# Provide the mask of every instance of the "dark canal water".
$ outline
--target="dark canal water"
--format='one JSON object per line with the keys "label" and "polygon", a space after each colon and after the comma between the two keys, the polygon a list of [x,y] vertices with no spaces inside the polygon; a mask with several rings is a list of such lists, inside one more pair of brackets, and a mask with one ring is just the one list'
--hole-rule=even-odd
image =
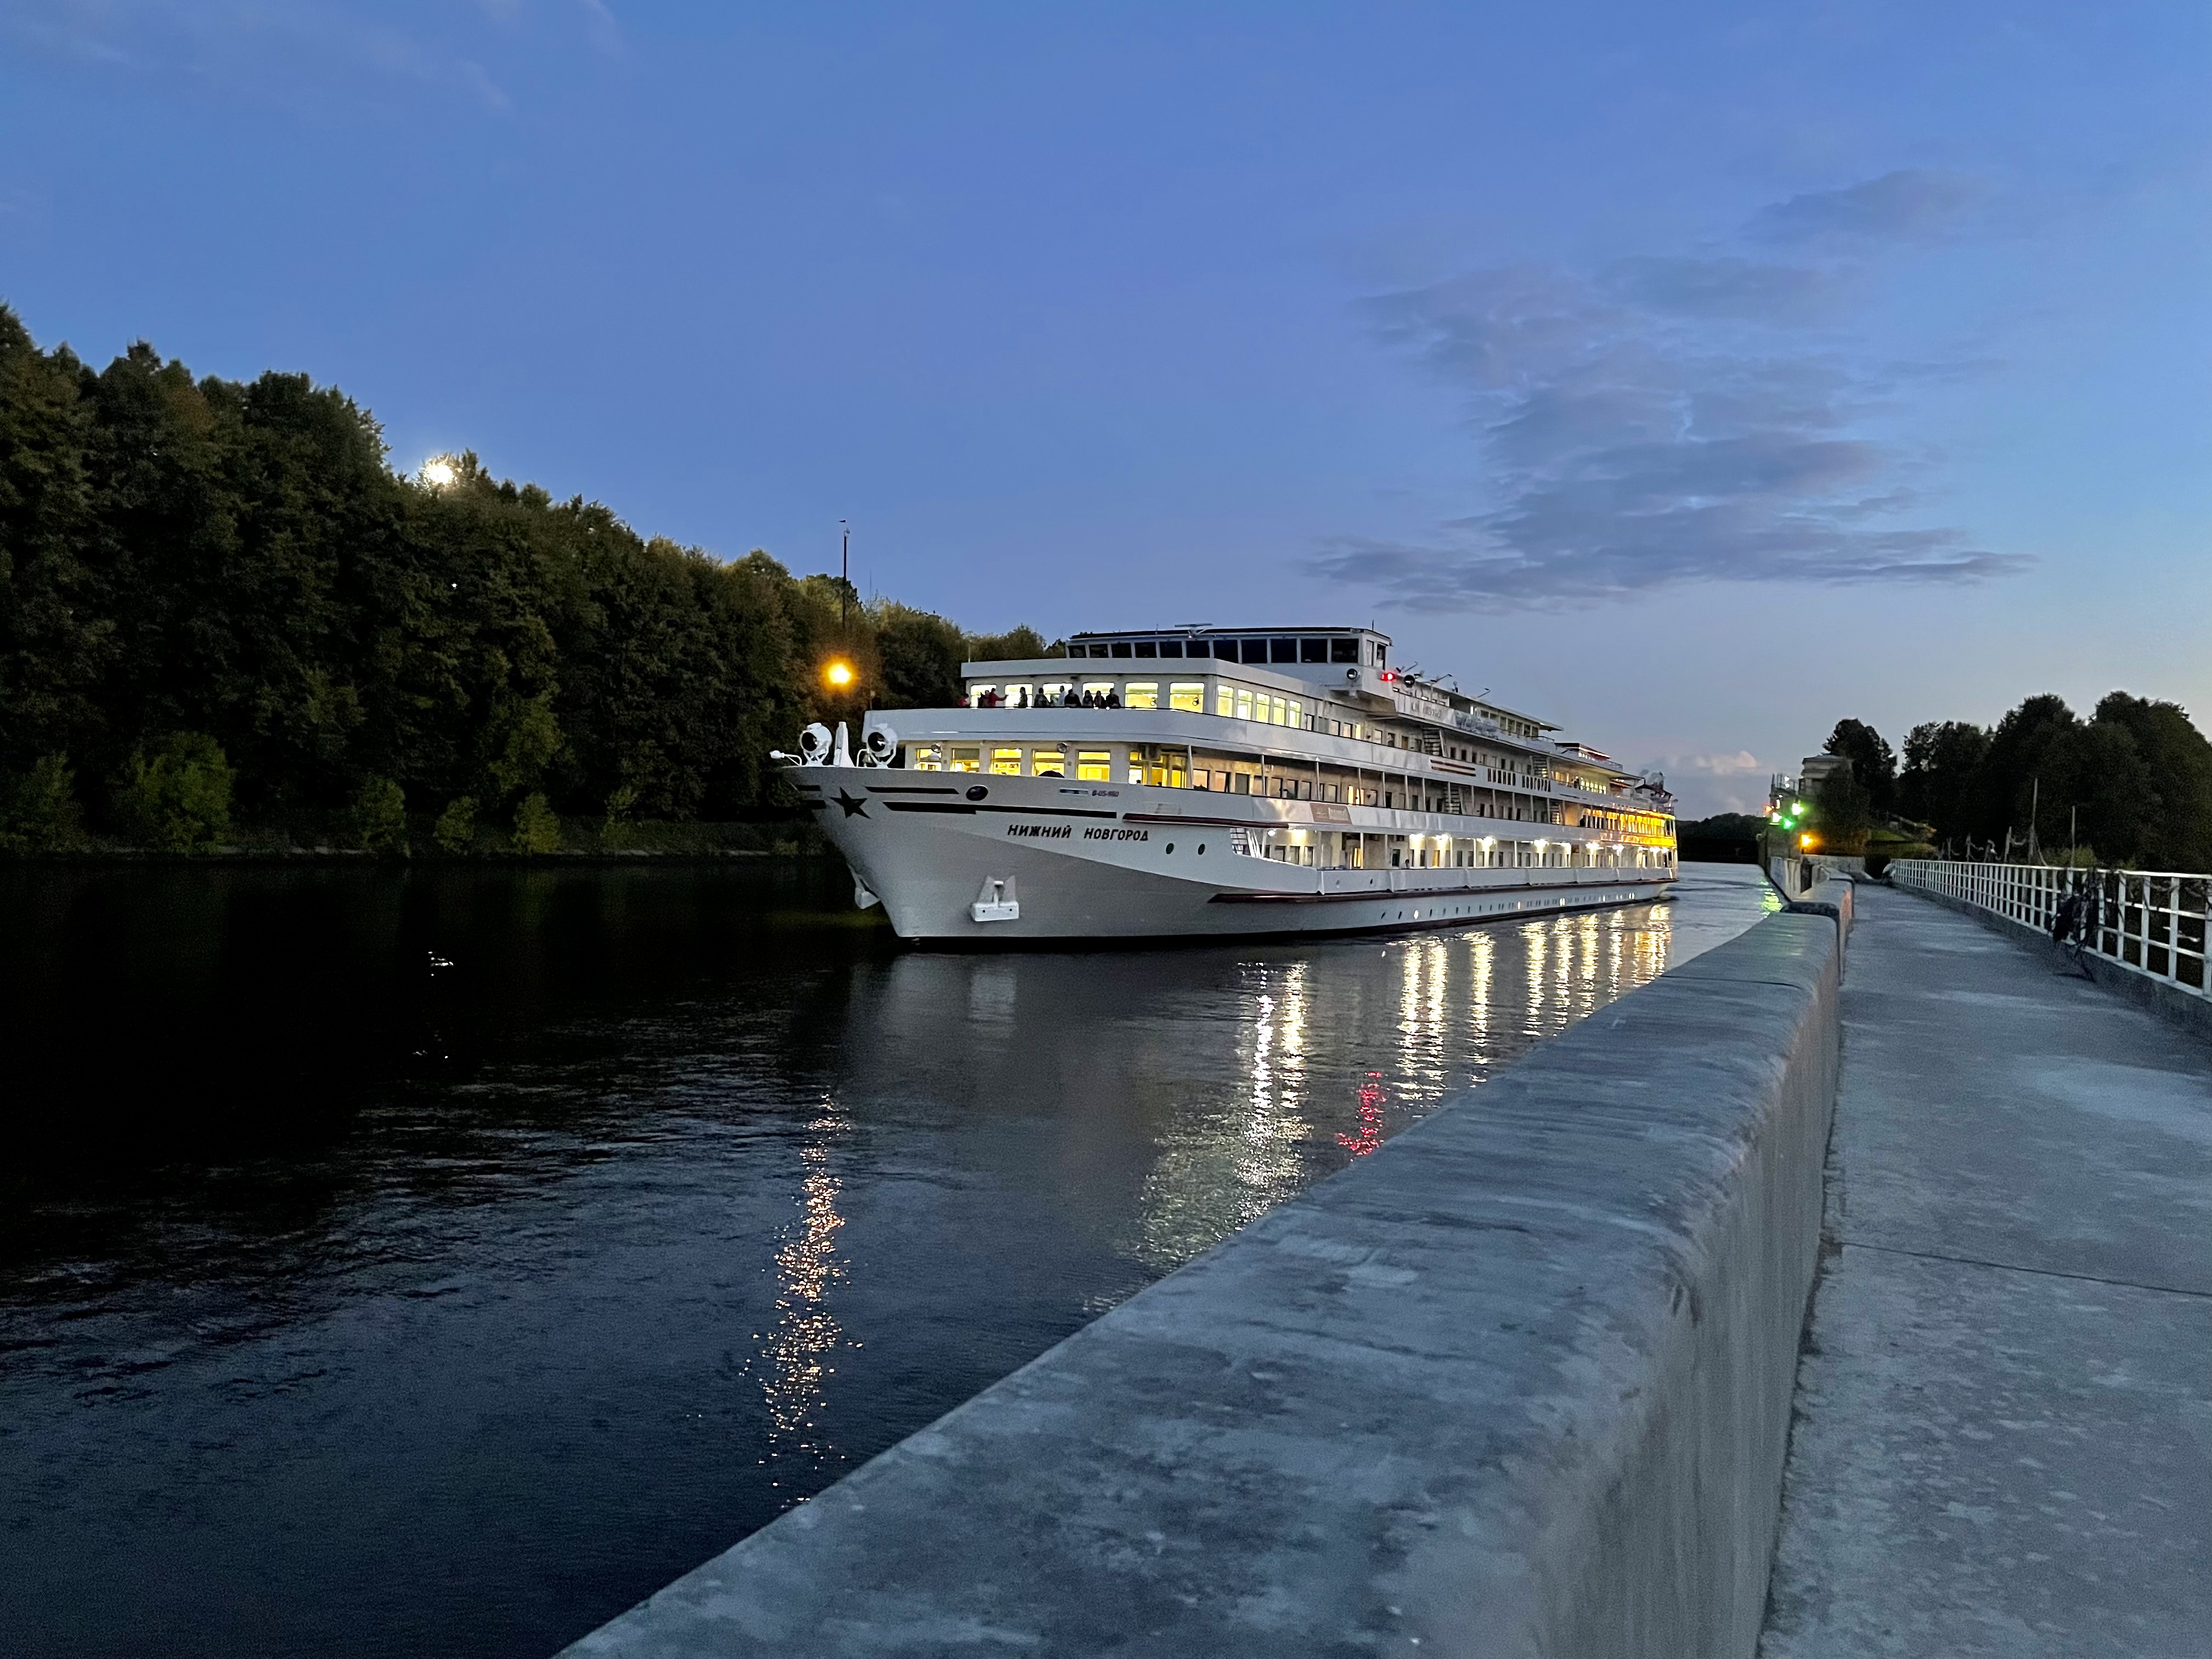
{"label": "dark canal water", "polygon": [[1591,1009],[1749,925],[1768,907],[1753,869],[1694,865],[1674,903],[1408,938],[1000,957],[904,951],[851,902],[834,866],[538,870],[0,869],[0,1654],[543,1656],[705,1559]]}

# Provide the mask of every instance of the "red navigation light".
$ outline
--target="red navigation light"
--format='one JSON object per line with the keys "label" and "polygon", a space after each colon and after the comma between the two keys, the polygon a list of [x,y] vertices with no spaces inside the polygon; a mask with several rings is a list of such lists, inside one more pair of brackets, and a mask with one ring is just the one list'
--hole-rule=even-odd
{"label": "red navigation light", "polygon": [[1377,678],[1385,683],[1395,682],[1399,677],[1396,671],[1386,669],[1380,672]]}

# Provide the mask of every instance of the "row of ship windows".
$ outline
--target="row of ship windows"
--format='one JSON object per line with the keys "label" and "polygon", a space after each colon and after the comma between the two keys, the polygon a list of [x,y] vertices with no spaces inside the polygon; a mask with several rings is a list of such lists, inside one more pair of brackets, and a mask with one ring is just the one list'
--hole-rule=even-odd
{"label": "row of ship windows", "polygon": [[[923,745],[911,748],[908,763],[913,770],[1024,775],[1024,750],[1015,746]],[[1074,776],[1081,781],[1112,782],[1114,755],[1110,750],[1074,750]],[[1066,778],[1068,775],[1069,751],[1060,747],[1037,747],[1028,750],[1028,776]],[[1130,781],[1142,781],[1133,772]]]}
{"label": "row of ship windows", "polygon": [[[1382,798],[1374,789],[1279,775],[1270,779],[1242,769],[1199,767],[1181,751],[1147,757],[1139,750],[1130,753],[1125,777],[1128,784],[1204,789],[1236,793],[1269,793],[1288,798],[1360,805],[1378,805]],[[1024,749],[1018,746],[917,745],[909,751],[908,766],[915,770],[1057,778],[1070,776],[1070,750],[1054,745]],[[1079,781],[1112,782],[1115,775],[1115,753],[1109,750],[1073,750],[1073,775]]]}
{"label": "row of ship windows", "polygon": [[[1559,842],[1494,842],[1488,837],[1475,846],[1453,846],[1453,837],[1429,837],[1425,847],[1422,836],[1413,836],[1410,846],[1389,845],[1387,863],[1390,868],[1575,867],[1663,867],[1668,861],[1662,848],[1606,847]],[[1382,868],[1363,839],[1357,842],[1347,835],[1334,864],[1320,867]],[[1312,866],[1321,864],[1313,846],[1270,846],[1263,855],[1282,861]]]}
{"label": "row of ship windows", "polygon": [[[1443,793],[1415,793],[1284,772],[1260,773],[1245,768],[1201,766],[1183,750],[1157,749],[1150,753],[1133,746],[1125,769],[1127,783],[1352,805],[1447,811],[1449,797]],[[908,767],[915,770],[1062,778],[1070,776],[1070,750],[1062,746],[916,744],[908,750]],[[1115,769],[1113,750],[1073,750],[1073,776],[1079,781],[1113,782]],[[1460,808],[1474,816],[1518,817],[1531,809],[1516,803],[1510,809],[1470,801]]]}
{"label": "row of ship windows", "polygon": [[[1171,639],[1121,641],[1071,645],[1069,654],[1095,659],[1111,658],[1162,659],[1207,658],[1249,663],[1358,665],[1362,659],[1359,638],[1272,636],[1239,639]],[[1376,666],[1387,660],[1386,648],[1376,645],[1371,657]]]}
{"label": "row of ship windows", "polygon": [[[970,686],[966,703],[975,707],[1035,708],[1117,706],[1132,709],[1206,713],[1207,685],[1203,682],[1166,683],[1164,704],[1162,682],[1048,682],[1034,686],[979,683]],[[1409,749],[1414,746],[1406,734],[1309,713],[1301,700],[1228,684],[1216,684],[1213,695],[1214,714]],[[1521,774],[1497,766],[1494,760],[1463,745],[1444,744],[1440,750],[1445,756],[1473,763],[1492,763],[1492,781],[1513,787],[1541,787],[1542,773],[1525,781]]]}
{"label": "row of ship windows", "polygon": [[[1207,705],[1205,683],[1169,683],[1164,703],[1162,684],[1155,682],[1043,684],[1035,689],[1035,701],[1028,686],[1002,688],[987,683],[969,687],[969,702],[975,707],[1043,708],[1105,705],[1108,696],[1116,697],[1116,706],[1141,710],[1167,709],[1204,714]],[[1302,701],[1249,688],[1218,684],[1214,691],[1214,712],[1218,716],[1315,731],[1328,735],[1389,743],[1387,734],[1356,723],[1340,721],[1310,714]]]}
{"label": "row of ship windows", "polygon": [[[972,705],[1019,708],[1079,706],[1084,696],[1100,700],[1117,696],[1119,707],[1152,711],[1162,708],[1193,713],[1206,713],[1206,683],[1169,683],[1164,704],[1160,682],[1107,682],[1072,684],[1048,683],[1036,687],[1035,701],[1030,701],[1030,688],[978,684],[969,688]],[[1216,687],[1215,712],[1220,715],[1303,727],[1309,725],[1301,701],[1223,684]]]}
{"label": "row of ship windows", "polygon": [[[1131,749],[1123,774],[1126,783],[1349,805],[1400,808],[1520,821],[1534,821],[1526,803],[1459,799],[1456,788],[1417,793],[1285,773],[1261,774],[1242,769],[1200,766],[1182,750]],[[1107,749],[1071,750],[1064,746],[913,744],[905,763],[913,770],[1065,779],[1101,783],[1115,781],[1115,751]],[[1656,838],[1663,833],[1663,821],[1638,815],[1577,813],[1580,824],[1639,838]]]}
{"label": "row of ship windows", "polygon": [[[1237,768],[1200,767],[1181,750],[1146,755],[1141,750],[1132,750],[1126,768],[1127,783],[1243,794],[1266,794],[1288,799],[1373,805],[1389,804],[1375,788],[1281,774],[1267,776]],[[1070,775],[1070,751],[1061,747],[915,745],[909,751],[908,765],[915,770],[1064,778]],[[1109,750],[1073,750],[1073,775],[1079,781],[1112,782],[1115,775],[1115,752]]]}

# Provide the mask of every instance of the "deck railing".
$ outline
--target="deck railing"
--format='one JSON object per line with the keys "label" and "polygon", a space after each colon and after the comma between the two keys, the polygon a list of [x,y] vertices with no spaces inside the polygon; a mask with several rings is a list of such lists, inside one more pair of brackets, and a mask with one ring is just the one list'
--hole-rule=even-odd
{"label": "deck railing", "polygon": [[1915,860],[1892,862],[1887,872],[1895,885],[1938,894],[2049,933],[2060,907],[2078,888],[2091,899],[2084,946],[2093,954],[2124,969],[2201,997],[2212,998],[2212,977],[2207,969],[2208,909],[2212,907],[2212,878],[2203,874],[2106,870],[2084,871],[2033,865]]}

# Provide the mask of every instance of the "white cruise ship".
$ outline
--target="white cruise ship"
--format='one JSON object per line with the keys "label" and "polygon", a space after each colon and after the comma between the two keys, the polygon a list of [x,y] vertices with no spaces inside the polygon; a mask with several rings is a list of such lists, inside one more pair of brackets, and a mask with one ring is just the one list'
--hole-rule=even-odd
{"label": "white cruise ship", "polygon": [[1073,635],[1064,657],[964,664],[962,707],[869,712],[855,748],[845,728],[810,727],[787,775],[852,866],[861,905],[882,902],[899,936],[926,940],[1085,939],[1401,930],[1644,901],[1662,896],[1676,873],[1673,802],[1661,779],[1639,776],[1544,722],[1392,665],[1388,636],[1360,628],[1247,629],[1195,628]]}

